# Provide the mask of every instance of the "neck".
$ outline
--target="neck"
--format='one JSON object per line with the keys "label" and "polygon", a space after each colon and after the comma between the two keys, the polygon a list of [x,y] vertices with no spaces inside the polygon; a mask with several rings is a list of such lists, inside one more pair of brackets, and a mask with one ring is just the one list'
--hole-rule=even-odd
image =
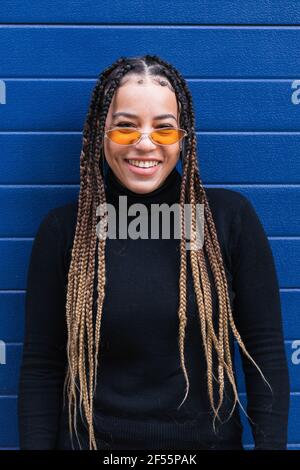
{"label": "neck", "polygon": [[175,166],[166,178],[160,187],[150,192],[141,194],[133,192],[119,181],[109,166],[108,169],[105,180],[107,202],[114,204],[119,204],[119,196],[127,196],[127,202],[128,206],[135,203],[141,203],[146,205],[153,204],[166,203],[168,204],[179,203],[180,196],[181,178],[180,174]]}

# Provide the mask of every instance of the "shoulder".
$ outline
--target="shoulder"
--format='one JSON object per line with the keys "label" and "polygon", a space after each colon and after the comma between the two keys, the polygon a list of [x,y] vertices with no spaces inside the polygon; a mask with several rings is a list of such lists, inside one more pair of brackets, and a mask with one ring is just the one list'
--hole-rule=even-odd
{"label": "shoulder", "polygon": [[37,266],[42,262],[54,266],[55,263],[65,262],[67,264],[68,259],[67,255],[72,245],[76,226],[77,204],[76,201],[53,208],[47,212],[41,220],[36,231],[34,238],[31,257],[32,257],[31,265],[32,267]]}
{"label": "shoulder", "polygon": [[[266,256],[271,257],[271,250],[267,235],[267,231],[252,202],[244,195],[235,190],[218,189],[209,189],[207,197],[208,198],[218,234],[221,242],[225,244],[225,251],[228,250],[232,259],[232,262],[236,264],[239,259],[247,259],[248,264],[251,257],[254,260],[263,259],[267,259]],[[222,212],[227,215],[222,216]]]}
{"label": "shoulder", "polygon": [[75,234],[78,208],[78,201],[76,200],[53,208],[48,212],[42,221],[39,231],[43,227],[43,231],[47,234],[46,238],[51,236],[51,240],[55,240],[56,250],[63,259],[65,272],[67,272],[70,264],[70,260],[73,243]]}
{"label": "shoulder", "polygon": [[77,218],[78,208],[78,201],[76,200],[54,208],[49,211],[47,217],[53,220],[61,242],[66,250],[69,250],[72,245],[75,234]]}
{"label": "shoulder", "polygon": [[52,235],[50,234],[57,235],[65,227],[71,228],[76,220],[77,214],[77,202],[73,202],[58,207],[54,207],[44,214],[44,215],[40,220],[36,231],[35,238],[41,238],[46,237]]}
{"label": "shoulder", "polygon": [[55,207],[48,212],[47,217],[49,217],[56,220],[57,224],[61,227],[67,227],[71,228],[76,225],[78,208],[78,201],[73,201],[63,205]]}
{"label": "shoulder", "polygon": [[247,231],[249,235],[254,235],[261,233],[264,237],[264,229],[263,224],[253,204],[248,197],[238,191],[222,188],[205,188],[207,197],[216,227],[222,234],[228,231],[228,237],[233,238],[240,235],[244,236],[243,232]]}
{"label": "shoulder", "polygon": [[237,244],[244,226],[252,228],[251,227],[259,223],[258,218],[250,200],[246,196],[239,192],[234,190],[222,188],[205,188],[205,191],[215,226],[222,253],[227,266],[231,269],[231,265],[232,251]]}
{"label": "shoulder", "polygon": [[222,188],[208,188],[204,186],[207,198],[212,206],[216,209],[220,209],[220,208],[234,211],[244,204],[249,199],[245,195],[235,190],[228,189]]}
{"label": "shoulder", "polygon": [[53,234],[52,236],[56,238],[58,242],[65,244],[69,242],[73,239],[75,232],[77,217],[77,201],[73,201],[63,205],[55,207],[49,210],[44,216],[41,221],[38,229],[37,236],[47,236],[47,234]]}
{"label": "shoulder", "polygon": [[228,189],[222,188],[208,188],[204,187],[209,204],[215,223],[225,225],[231,226],[234,222],[241,214],[246,206],[252,206],[251,203],[247,197],[241,193],[235,190]]}

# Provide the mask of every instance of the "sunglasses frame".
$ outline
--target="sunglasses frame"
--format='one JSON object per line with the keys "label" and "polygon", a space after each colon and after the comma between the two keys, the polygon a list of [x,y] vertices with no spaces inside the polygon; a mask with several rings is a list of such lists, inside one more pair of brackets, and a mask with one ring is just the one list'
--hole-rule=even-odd
{"label": "sunglasses frame", "polygon": [[[136,145],[140,142],[144,135],[146,135],[150,138],[151,142],[155,144],[155,145],[166,146],[173,145],[176,143],[178,143],[188,135],[187,131],[183,129],[175,127],[165,127],[156,129],[150,132],[147,132],[143,133],[138,130],[140,129],[132,129],[139,132],[140,132],[140,136],[137,142],[136,142],[132,144],[121,144],[114,141],[107,135],[108,132],[113,130],[122,129],[130,129],[130,127],[128,127],[116,126],[104,132],[104,137],[109,139],[112,142],[118,145],[125,146],[129,146]],[[171,144],[161,144],[154,141],[151,136],[152,132],[155,132],[161,130],[167,130],[165,129],[179,130],[184,132],[184,134],[180,139],[175,142]]]}

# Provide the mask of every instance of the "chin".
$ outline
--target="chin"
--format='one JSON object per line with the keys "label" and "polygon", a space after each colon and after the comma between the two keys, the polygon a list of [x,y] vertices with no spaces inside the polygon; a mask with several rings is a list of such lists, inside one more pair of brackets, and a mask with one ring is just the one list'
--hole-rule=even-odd
{"label": "chin", "polygon": [[138,194],[146,194],[155,190],[159,186],[158,184],[154,184],[143,182],[139,183],[141,184],[130,184],[126,186],[132,191]]}

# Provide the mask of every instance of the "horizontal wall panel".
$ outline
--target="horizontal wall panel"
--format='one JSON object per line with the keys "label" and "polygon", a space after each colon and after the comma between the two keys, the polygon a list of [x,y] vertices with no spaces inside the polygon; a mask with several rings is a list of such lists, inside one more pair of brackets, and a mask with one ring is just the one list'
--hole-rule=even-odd
{"label": "horizontal wall panel", "polygon": [[25,303],[25,292],[14,292],[6,293],[0,290],[0,340],[7,342],[19,342],[23,341],[24,329]]}
{"label": "horizontal wall panel", "polygon": [[300,290],[290,291],[285,291],[281,290],[280,293],[281,304],[282,316],[284,332],[284,336],[286,340],[300,339],[300,314],[299,316],[300,308]]}
{"label": "horizontal wall panel", "polygon": [[0,271],[0,281],[1,289],[26,289],[26,284],[28,267],[32,248],[32,240],[12,240],[8,241],[4,240],[0,240],[0,256],[2,269]]}
{"label": "horizontal wall panel", "polygon": [[[262,134],[201,133],[197,132],[197,151],[201,178],[204,184],[249,183],[279,183],[290,184],[300,183],[300,160],[299,156],[300,140],[300,134],[274,134],[270,133]],[[1,150],[0,167],[0,184],[47,184],[79,183],[79,170],[80,154],[82,143],[82,131],[75,133],[0,133],[0,146]]]}
{"label": "horizontal wall panel", "polygon": [[35,236],[36,230],[43,217],[51,208],[58,207],[70,201],[77,200],[79,192],[79,185],[73,186],[58,186],[45,188],[41,187],[33,187],[29,186],[21,188],[17,187],[12,188],[0,187],[0,205],[2,214],[10,220],[5,221],[4,219],[1,225],[0,237],[14,237],[18,236],[25,237],[30,237]]}
{"label": "horizontal wall panel", "polygon": [[[292,104],[292,97],[296,92],[292,88],[292,80],[261,81],[257,80],[196,80],[187,82],[192,93],[196,118],[196,130],[201,131],[241,131],[254,132],[271,131],[300,132],[300,104]],[[92,92],[95,84],[95,80],[49,80],[6,80],[6,104],[0,106],[0,131],[82,131],[89,106]],[[300,80],[298,93],[300,97]]]}
{"label": "horizontal wall panel", "polygon": [[80,156],[82,140],[82,133],[75,134],[30,134],[0,134],[0,146],[1,150],[0,167],[0,184],[8,183],[19,184],[68,183],[79,184],[80,170]]}
{"label": "horizontal wall panel", "polygon": [[[239,0],[216,0],[212,2],[205,0],[189,0],[187,9],[186,0],[177,0],[169,2],[157,2],[154,9],[152,3],[135,0],[128,1],[121,9],[119,2],[108,0],[103,0],[99,3],[91,0],[76,0],[76,2],[64,2],[60,0],[54,0],[45,4],[39,0],[11,0],[2,4],[0,22],[5,23],[91,23],[104,24],[111,23],[140,24],[144,23],[151,24],[160,24],[164,23],[171,24],[236,24],[296,24],[300,22],[300,15],[297,0],[263,0],[243,0],[242,4]],[[193,15],[189,14],[192,10]]]}
{"label": "horizontal wall panel", "polygon": [[[22,342],[24,335],[25,299],[25,291],[9,292],[0,290],[0,339],[5,342]],[[280,294],[282,310],[282,317],[284,334],[285,340],[295,340],[300,339],[300,318],[299,314],[300,308],[300,291],[282,291],[281,289]]]}
{"label": "horizontal wall panel", "polygon": [[[0,364],[0,395],[4,395],[17,394],[17,389],[19,378],[19,373],[22,355],[22,345],[14,345],[6,344],[6,364]],[[295,358],[295,350],[292,346],[292,342],[285,342],[285,347],[289,371],[291,392],[300,392],[300,373],[299,375],[300,364],[295,364],[292,358]],[[238,388],[239,392],[244,393],[245,391],[245,387],[241,363],[241,359],[239,353],[236,353],[236,368]],[[300,343],[297,350],[300,351]],[[298,331],[298,338],[300,335],[300,331]],[[297,356],[300,357],[300,352]]]}
{"label": "horizontal wall panel", "polygon": [[[0,447],[19,447],[19,436],[17,422],[17,398],[4,397],[0,397]],[[300,428],[298,424],[300,420],[300,395],[291,395],[289,420],[288,435],[288,443],[291,445],[300,444]],[[244,427],[243,438],[243,445],[249,445],[253,444],[253,441],[249,425],[246,421],[246,418],[239,406],[242,423]],[[241,402],[244,407],[245,405],[245,396],[241,396]]]}
{"label": "horizontal wall panel", "polygon": [[300,140],[300,134],[272,134],[271,132],[264,134],[232,134],[228,133],[214,134],[197,134],[197,151],[200,168],[200,172],[202,176],[202,181],[206,184],[219,183],[217,184],[230,183],[236,183],[240,184],[247,183],[274,183],[272,184],[281,183],[287,184],[300,182],[300,160],[299,156]]}
{"label": "horizontal wall panel", "polygon": [[292,236],[300,236],[300,186],[295,186],[291,187],[285,186],[279,187],[272,187],[264,186],[260,187],[244,186],[221,185],[226,189],[237,191],[249,199],[253,205],[263,225],[266,232],[269,236],[279,237]]}
{"label": "horizontal wall panel", "polygon": [[[51,208],[60,206],[66,201],[73,199],[75,200],[79,191],[79,185],[66,186],[58,185],[47,187],[34,186],[14,187],[4,186],[0,187],[0,206],[3,219],[0,229],[0,237],[30,237],[34,236],[37,225],[46,211]],[[265,186],[261,187],[221,185],[226,189],[234,191],[244,195],[251,201],[263,225],[268,236],[300,236],[300,186],[290,187],[283,186],[278,188]]]}
{"label": "horizontal wall panel", "polygon": [[73,131],[82,131],[93,87],[96,83],[93,81],[64,81],[40,80],[36,81],[30,80],[22,81],[6,80],[6,104],[0,107],[0,131],[30,130]]}
{"label": "horizontal wall panel", "polygon": [[294,239],[269,239],[275,262],[276,269],[278,276],[279,284],[281,288],[296,288],[300,287],[300,265],[299,261],[300,257],[300,239]]}
{"label": "horizontal wall panel", "polygon": [[19,447],[18,421],[17,410],[17,400],[14,396],[10,397],[0,397],[0,445],[3,447]]}
{"label": "horizontal wall panel", "polygon": [[298,77],[300,53],[298,45],[300,33],[297,27],[264,28],[260,27],[241,28],[193,26],[157,26],[151,25],[131,26],[74,26],[70,27],[60,26],[10,26],[0,25],[1,77],[95,77],[105,68],[120,57],[158,54],[161,58],[173,64],[184,76],[193,77],[197,76],[214,78],[219,77]]}
{"label": "horizontal wall panel", "polygon": [[20,368],[22,356],[22,345],[13,345],[7,344],[5,350],[6,348],[6,363],[0,365],[0,395],[16,395],[18,392],[18,385]]}

